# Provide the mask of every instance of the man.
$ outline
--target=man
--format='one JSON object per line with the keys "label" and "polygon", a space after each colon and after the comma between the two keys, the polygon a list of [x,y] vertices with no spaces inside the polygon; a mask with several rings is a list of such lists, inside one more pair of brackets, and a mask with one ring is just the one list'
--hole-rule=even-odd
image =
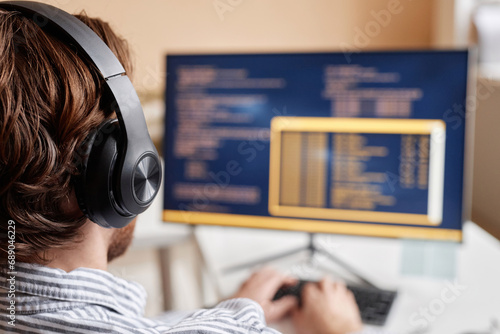
{"label": "man", "polygon": [[[265,325],[291,314],[298,333],[344,333],[360,330],[360,318],[353,296],[343,285],[324,280],[317,285],[309,284],[304,290],[302,307],[298,307],[295,299],[289,296],[276,301],[271,299],[281,285],[295,283],[292,279],[269,269],[258,271],[243,285],[233,298],[222,302],[212,309],[194,311],[189,315],[178,318],[166,315],[163,321],[153,321],[142,317],[146,297],[143,287],[113,276],[106,272],[108,262],[124,253],[131,242],[135,221],[121,229],[106,229],[88,220],[78,208],[72,181],[78,173],[77,163],[79,146],[91,132],[106,119],[116,117],[110,107],[95,67],[89,64],[70,47],[53,36],[42,31],[33,21],[14,12],[0,11],[0,215],[2,270],[0,280],[0,329],[4,332],[29,333],[253,333],[277,333]],[[108,25],[100,20],[78,15],[80,19],[99,35],[119,59],[129,76],[132,71],[126,42],[115,35]]]}

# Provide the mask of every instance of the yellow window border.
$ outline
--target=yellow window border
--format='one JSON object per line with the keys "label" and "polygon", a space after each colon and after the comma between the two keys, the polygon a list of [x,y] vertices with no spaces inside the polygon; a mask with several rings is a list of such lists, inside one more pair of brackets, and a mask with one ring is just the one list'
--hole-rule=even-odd
{"label": "yellow window border", "polygon": [[[439,226],[442,220],[445,140],[446,126],[443,120],[427,119],[389,119],[355,118],[311,117],[280,117],[272,118],[271,125],[269,195],[269,213],[274,216],[309,218],[337,220],[366,221],[381,223]],[[410,134],[425,134],[431,136],[430,164],[429,181],[428,214],[418,214],[396,213],[375,211],[285,206],[279,204],[280,192],[281,148],[281,136],[283,131],[294,132],[352,133]]]}
{"label": "yellow window border", "polygon": [[330,233],[366,236],[396,238],[428,239],[433,240],[455,241],[458,242],[462,240],[462,231],[458,230],[426,227],[398,226],[389,226],[385,225],[361,223],[324,221],[300,219],[230,214],[175,210],[163,210],[163,220],[166,222],[172,222],[188,224],[214,225],[223,226],[286,230],[316,233]]}

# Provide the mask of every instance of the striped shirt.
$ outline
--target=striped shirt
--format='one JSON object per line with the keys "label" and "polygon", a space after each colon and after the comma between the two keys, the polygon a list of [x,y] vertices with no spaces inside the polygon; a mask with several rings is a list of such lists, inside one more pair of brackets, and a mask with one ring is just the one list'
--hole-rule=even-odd
{"label": "striped shirt", "polygon": [[23,333],[27,334],[36,333],[172,333],[184,334],[191,333],[209,334],[232,333],[252,333],[277,334],[275,330],[266,327],[263,311],[259,304],[249,299],[233,299],[221,302],[214,308],[194,311],[187,314],[179,315],[171,314],[157,320],[148,319],[143,316],[146,299],[146,291],[139,284],[116,277],[105,271],[80,267],[68,273],[62,270],[33,264],[16,263],[16,272],[11,274],[2,274],[0,278],[0,332]]}

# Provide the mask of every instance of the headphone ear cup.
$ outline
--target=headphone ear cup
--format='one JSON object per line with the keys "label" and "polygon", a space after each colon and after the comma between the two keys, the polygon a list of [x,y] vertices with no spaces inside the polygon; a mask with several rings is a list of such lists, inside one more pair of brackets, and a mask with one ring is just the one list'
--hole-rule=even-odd
{"label": "headphone ear cup", "polygon": [[114,186],[115,175],[114,170],[119,150],[120,130],[118,121],[114,119],[106,121],[100,125],[98,129],[89,136],[86,141],[86,150],[81,164],[80,173],[75,184],[75,188],[79,205],[83,213],[92,221],[103,227],[113,227],[120,228],[125,226],[136,216],[128,214],[119,208],[115,197]]}

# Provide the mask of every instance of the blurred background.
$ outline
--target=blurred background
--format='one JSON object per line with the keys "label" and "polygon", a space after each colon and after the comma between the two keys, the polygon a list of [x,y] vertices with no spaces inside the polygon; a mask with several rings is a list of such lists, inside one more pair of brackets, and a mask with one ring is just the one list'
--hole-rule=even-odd
{"label": "blurred background", "polygon": [[[344,1],[340,0],[289,1],[283,0],[268,1],[262,0],[197,0],[187,1],[165,0],[145,0],[140,2],[129,0],[52,0],[47,2],[74,13],[84,10],[91,16],[98,16],[107,21],[129,42],[135,56],[135,87],[144,97],[150,94],[162,94],[165,74],[164,54],[169,53],[192,52],[255,52],[328,51],[344,49],[418,48],[464,44],[467,40],[469,19],[464,19],[468,8],[475,1],[433,0],[421,0],[417,1],[359,0]],[[364,38],[367,23],[375,19],[374,13],[387,8],[392,3],[401,11],[392,16],[386,26]]]}

